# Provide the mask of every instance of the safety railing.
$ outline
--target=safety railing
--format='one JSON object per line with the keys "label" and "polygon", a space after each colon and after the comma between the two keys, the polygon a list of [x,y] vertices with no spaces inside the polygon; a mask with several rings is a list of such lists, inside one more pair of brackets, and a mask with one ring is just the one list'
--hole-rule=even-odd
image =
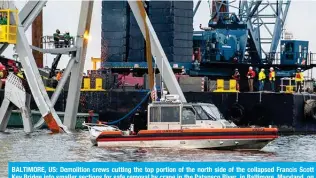
{"label": "safety railing", "polygon": [[[280,92],[291,93],[295,92],[297,87],[296,84],[295,78],[286,77],[279,79],[281,80],[280,85]],[[314,80],[311,79],[307,77],[304,77],[304,81],[302,82],[302,86],[301,91],[304,91],[309,92],[313,87]]]}
{"label": "safety railing", "polygon": [[287,77],[285,78],[281,78],[280,91],[281,92],[291,93],[295,91],[296,87],[295,79]]}
{"label": "safety railing", "polygon": [[[292,53],[276,52],[274,53],[269,53],[266,55],[266,59],[267,63],[269,63],[279,65],[283,64],[282,65],[286,64],[291,65],[300,65],[305,66],[316,65],[316,53],[308,52],[294,52]],[[284,57],[283,61],[282,59],[281,61],[281,57]]]}

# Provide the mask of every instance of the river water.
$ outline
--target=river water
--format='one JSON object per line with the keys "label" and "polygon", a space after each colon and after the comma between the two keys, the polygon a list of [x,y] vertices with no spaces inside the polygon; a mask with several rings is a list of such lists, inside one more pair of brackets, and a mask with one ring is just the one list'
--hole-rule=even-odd
{"label": "river water", "polygon": [[223,151],[201,150],[156,149],[149,149],[144,153],[139,153],[136,148],[122,149],[117,148],[113,149],[99,148],[93,146],[88,138],[89,134],[88,131],[79,131],[73,134],[62,134],[50,135],[49,131],[43,130],[27,135],[21,130],[9,130],[5,133],[0,133],[0,177],[7,177],[7,166],[9,161],[84,161],[88,162],[99,161],[110,162],[125,161],[137,161],[135,162],[156,161],[316,161],[316,136],[312,135],[302,136],[298,135],[294,136],[287,136],[281,137],[265,147],[262,151],[253,152],[253,151],[244,152],[238,151]]}

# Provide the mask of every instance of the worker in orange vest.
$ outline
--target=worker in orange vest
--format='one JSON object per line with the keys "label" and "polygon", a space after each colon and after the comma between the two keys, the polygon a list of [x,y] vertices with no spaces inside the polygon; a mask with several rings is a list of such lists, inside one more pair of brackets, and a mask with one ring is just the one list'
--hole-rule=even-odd
{"label": "worker in orange vest", "polygon": [[6,70],[4,65],[2,65],[1,61],[0,64],[0,89],[2,89],[2,79],[4,79],[5,75],[5,70]]}
{"label": "worker in orange vest", "polygon": [[269,79],[271,86],[271,91],[273,91],[274,93],[275,89],[275,72],[273,66],[272,68],[271,66],[269,75]]}
{"label": "worker in orange vest", "polygon": [[59,70],[56,76],[56,80],[59,81],[60,81],[60,80],[62,76],[61,70],[60,72]]}
{"label": "worker in orange vest", "polygon": [[301,68],[298,68],[296,73],[295,76],[296,88],[296,92],[301,92],[302,88],[302,83],[304,80],[304,76],[302,72]]}

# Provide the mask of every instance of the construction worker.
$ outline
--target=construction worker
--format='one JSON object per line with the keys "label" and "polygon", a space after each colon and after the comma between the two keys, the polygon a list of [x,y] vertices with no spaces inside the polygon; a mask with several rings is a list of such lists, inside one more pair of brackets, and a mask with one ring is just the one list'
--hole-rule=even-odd
{"label": "construction worker", "polygon": [[239,84],[240,78],[240,74],[237,68],[236,67],[234,75],[231,77],[234,77],[232,78],[236,80],[236,88],[239,92]]}
{"label": "construction worker", "polygon": [[0,15],[0,25],[3,25],[3,16],[1,12]]}
{"label": "construction worker", "polygon": [[2,80],[4,77],[4,72],[5,68],[0,61],[0,89],[2,89]]}
{"label": "construction worker", "polygon": [[262,68],[260,72],[258,77],[259,81],[259,91],[263,91],[264,87],[264,83],[266,78],[265,72],[263,71],[266,71]]}
{"label": "construction worker", "polygon": [[302,72],[301,68],[298,68],[296,73],[295,76],[296,88],[296,92],[301,92],[302,88],[302,83],[304,80],[304,76]]}
{"label": "construction worker", "polygon": [[2,20],[2,25],[7,25],[8,21],[7,23],[7,15],[5,14]]}
{"label": "construction worker", "polygon": [[315,94],[316,90],[316,82],[315,78],[312,79],[313,83],[313,91]]}
{"label": "construction worker", "polygon": [[60,81],[60,80],[62,76],[61,70],[60,72],[59,70],[56,76],[56,80],[59,81]]}
{"label": "construction worker", "polygon": [[249,70],[247,74],[248,81],[249,87],[249,91],[252,92],[253,90],[253,81],[255,77],[256,74],[252,67],[250,65]]}
{"label": "construction worker", "polygon": [[4,14],[0,13],[0,25],[7,25],[7,15],[2,15]]}
{"label": "construction worker", "polygon": [[60,38],[60,32],[58,28],[56,31],[57,32],[53,34],[54,40],[55,48],[59,48],[60,46],[59,42]]}
{"label": "construction worker", "polygon": [[70,41],[72,38],[69,33],[70,32],[66,32],[63,37],[64,37],[65,48],[66,47],[70,47]]}
{"label": "construction worker", "polygon": [[275,72],[273,66],[272,68],[271,66],[269,75],[269,79],[271,86],[271,91],[273,91],[274,93],[275,89]]}

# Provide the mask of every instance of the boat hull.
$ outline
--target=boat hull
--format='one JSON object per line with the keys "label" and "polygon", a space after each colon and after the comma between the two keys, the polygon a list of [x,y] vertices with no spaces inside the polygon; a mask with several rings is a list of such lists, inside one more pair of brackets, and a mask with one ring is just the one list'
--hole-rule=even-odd
{"label": "boat hull", "polygon": [[[97,141],[97,146],[100,147],[130,147],[153,148],[171,148],[194,149],[210,149],[237,150],[260,150],[272,141],[274,139],[258,139],[254,140],[248,139],[206,139],[203,140],[199,139],[193,140],[163,140],[141,141]],[[96,141],[92,142],[96,143]]]}
{"label": "boat hull", "polygon": [[278,136],[276,128],[231,128],[229,129],[198,129],[176,130],[142,130],[136,135],[129,135],[120,131],[103,131],[99,136],[94,135],[96,139],[93,143],[97,143],[97,146],[102,147],[145,147],[168,148],[177,148],[200,149],[226,149],[233,150],[238,149],[255,150],[259,150],[266,146],[270,142],[279,137]]}

